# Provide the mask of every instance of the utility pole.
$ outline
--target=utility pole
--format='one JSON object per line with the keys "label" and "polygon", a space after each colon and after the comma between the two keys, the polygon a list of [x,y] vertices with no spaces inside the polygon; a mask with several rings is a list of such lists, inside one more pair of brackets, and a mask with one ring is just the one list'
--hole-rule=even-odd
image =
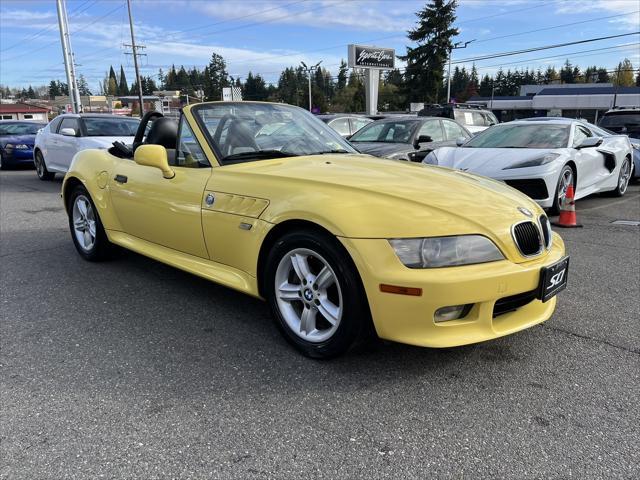
{"label": "utility pole", "polygon": [[144,114],[143,92],[141,83],[141,79],[139,71],[138,60],[138,56],[143,55],[138,53],[137,49],[146,48],[143,46],[136,46],[134,32],[132,15],[131,10],[131,0],[127,0],[128,12],[130,26],[131,40],[131,45],[124,45],[131,47],[134,64],[137,86],[138,84],[138,90],[140,117],[142,118]]}
{"label": "utility pole", "polygon": [[312,95],[311,80],[311,76],[312,72],[318,69],[320,64],[323,62],[321,61],[314,65],[310,67],[308,67],[304,62],[300,62],[306,72],[308,76],[308,84],[309,106],[309,110],[311,113],[312,109]]}
{"label": "utility pole", "polygon": [[450,104],[451,98],[451,69],[452,51],[456,49],[462,49],[467,47],[471,43],[475,41],[475,39],[465,42],[459,42],[453,45],[453,46],[449,51],[448,67],[447,88],[447,95],[446,102]]}
{"label": "utility pole", "polygon": [[75,68],[71,46],[65,0],[57,0],[57,10],[62,48],[70,102],[72,106],[72,113],[81,113],[82,109],[81,101],[76,82]]}

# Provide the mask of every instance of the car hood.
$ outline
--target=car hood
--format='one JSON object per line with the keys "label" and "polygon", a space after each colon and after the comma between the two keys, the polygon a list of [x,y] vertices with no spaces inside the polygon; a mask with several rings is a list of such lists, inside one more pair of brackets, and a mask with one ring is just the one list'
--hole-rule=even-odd
{"label": "car hood", "polygon": [[364,155],[317,155],[260,161],[222,167],[212,175],[207,189],[223,191],[241,191],[248,196],[268,199],[270,204],[261,217],[272,224],[291,219],[304,219],[316,221],[335,234],[356,238],[393,238],[481,233],[505,243],[512,243],[509,230],[515,222],[527,219],[516,207],[524,207],[536,215],[543,213],[535,202],[517,191],[500,182],[454,170],[403,161],[381,159]]}
{"label": "car hood", "polygon": [[433,153],[437,160],[437,165],[460,170],[488,175],[494,172],[498,172],[517,163],[541,157],[549,153],[562,153],[565,149],[539,149],[517,148],[481,148],[459,147],[445,147],[435,150]]}
{"label": "car hood", "polygon": [[25,144],[29,146],[33,146],[35,139],[35,134],[31,135],[14,135],[0,136],[0,145],[4,146],[9,143],[14,144]]}

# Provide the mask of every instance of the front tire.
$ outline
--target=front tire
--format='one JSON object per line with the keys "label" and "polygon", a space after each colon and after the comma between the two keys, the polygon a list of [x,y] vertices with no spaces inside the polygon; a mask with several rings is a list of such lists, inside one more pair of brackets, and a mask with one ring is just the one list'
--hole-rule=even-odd
{"label": "front tire", "polygon": [[566,194],[567,189],[570,184],[574,186],[574,193],[576,188],[575,173],[571,165],[565,164],[562,169],[559,176],[555,193],[553,205],[550,210],[550,213],[554,215],[559,213],[560,209],[560,205]]}
{"label": "front tire", "polygon": [[611,191],[611,195],[617,197],[622,197],[626,193],[632,174],[633,169],[631,164],[631,160],[626,156],[620,169],[617,185],[615,189]]}
{"label": "front tire", "polygon": [[74,188],[69,198],[68,209],[69,227],[74,244],[79,254],[85,259],[89,261],[100,261],[109,258],[112,251],[113,244],[110,243],[105,232],[96,208],[89,194],[84,186],[79,185]]}
{"label": "front tire", "polygon": [[49,181],[54,179],[55,173],[48,171],[45,162],[44,158],[40,150],[36,150],[34,157],[34,163],[36,168],[36,172],[40,180],[45,181]]}
{"label": "front tire", "polygon": [[345,352],[359,340],[367,338],[372,331],[370,312],[362,284],[355,266],[342,245],[332,235],[312,230],[303,230],[286,234],[275,243],[268,256],[265,271],[265,293],[276,324],[286,339],[302,353],[312,358],[325,359],[337,356]]}

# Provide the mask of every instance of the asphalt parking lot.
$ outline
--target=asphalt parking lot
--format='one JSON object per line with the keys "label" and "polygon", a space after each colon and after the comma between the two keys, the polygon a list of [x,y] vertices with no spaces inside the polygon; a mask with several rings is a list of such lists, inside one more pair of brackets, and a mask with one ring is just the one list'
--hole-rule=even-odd
{"label": "asphalt parking lot", "polygon": [[272,325],[264,303],[126,251],[110,262],[92,265],[75,253],[59,196],[60,182],[42,183],[31,170],[0,173],[0,478],[293,478],[640,478],[640,228],[612,225],[612,220],[640,220],[640,185],[634,184],[622,200],[596,196],[577,202],[578,218],[585,228],[561,231],[571,257],[570,285],[560,298],[557,312],[547,323],[497,341],[455,349],[430,350],[389,343],[328,362],[311,361],[291,350]]}

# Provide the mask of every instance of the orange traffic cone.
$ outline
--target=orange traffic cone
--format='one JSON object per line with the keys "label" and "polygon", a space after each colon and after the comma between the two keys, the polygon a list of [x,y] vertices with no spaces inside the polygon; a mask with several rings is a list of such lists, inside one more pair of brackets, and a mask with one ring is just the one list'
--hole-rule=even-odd
{"label": "orange traffic cone", "polygon": [[560,203],[560,214],[557,222],[552,222],[552,225],[565,228],[579,228],[583,226],[577,223],[575,207],[573,185],[570,184],[567,189],[565,196]]}

